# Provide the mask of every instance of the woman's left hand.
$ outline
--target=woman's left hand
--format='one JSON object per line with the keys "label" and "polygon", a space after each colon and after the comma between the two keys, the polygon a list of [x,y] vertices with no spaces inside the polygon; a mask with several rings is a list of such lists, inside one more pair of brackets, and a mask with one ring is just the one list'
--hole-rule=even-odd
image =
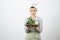
{"label": "woman's left hand", "polygon": [[38,26],[37,25],[36,30],[40,30],[40,27]]}
{"label": "woman's left hand", "polygon": [[40,33],[40,27],[38,25],[35,30],[36,32]]}

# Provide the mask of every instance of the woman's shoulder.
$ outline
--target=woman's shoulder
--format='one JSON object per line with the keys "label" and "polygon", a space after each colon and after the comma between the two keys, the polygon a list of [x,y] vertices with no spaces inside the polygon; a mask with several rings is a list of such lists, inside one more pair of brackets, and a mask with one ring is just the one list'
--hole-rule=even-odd
{"label": "woman's shoulder", "polygon": [[26,21],[30,18],[28,17],[26,17],[25,20]]}
{"label": "woman's shoulder", "polygon": [[39,20],[41,20],[43,19],[39,16],[37,16],[38,21]]}
{"label": "woman's shoulder", "polygon": [[37,20],[41,22],[43,22],[43,21],[42,17],[37,16]]}

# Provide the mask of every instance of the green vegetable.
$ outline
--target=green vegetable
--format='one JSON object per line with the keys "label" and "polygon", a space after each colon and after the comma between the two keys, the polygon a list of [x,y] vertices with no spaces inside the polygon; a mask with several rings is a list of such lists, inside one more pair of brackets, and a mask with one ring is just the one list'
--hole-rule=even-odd
{"label": "green vegetable", "polygon": [[34,20],[30,17],[29,16],[27,23],[27,24],[34,25],[35,24],[35,20]]}

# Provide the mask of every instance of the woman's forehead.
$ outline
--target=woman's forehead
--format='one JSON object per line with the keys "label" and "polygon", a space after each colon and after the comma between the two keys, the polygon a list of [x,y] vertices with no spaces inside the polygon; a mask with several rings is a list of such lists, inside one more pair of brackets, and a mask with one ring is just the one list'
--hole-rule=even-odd
{"label": "woman's forehead", "polygon": [[29,10],[36,10],[36,8],[32,8]]}

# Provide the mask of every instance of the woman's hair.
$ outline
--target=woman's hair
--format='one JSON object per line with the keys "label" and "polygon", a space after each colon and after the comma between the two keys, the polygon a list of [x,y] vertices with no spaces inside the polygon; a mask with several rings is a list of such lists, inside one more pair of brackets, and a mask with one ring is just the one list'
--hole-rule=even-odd
{"label": "woman's hair", "polygon": [[33,8],[35,8],[37,11],[37,8],[33,6],[31,6],[30,9]]}
{"label": "woman's hair", "polygon": [[38,9],[36,7],[32,6],[31,5],[30,9],[33,8]]}

